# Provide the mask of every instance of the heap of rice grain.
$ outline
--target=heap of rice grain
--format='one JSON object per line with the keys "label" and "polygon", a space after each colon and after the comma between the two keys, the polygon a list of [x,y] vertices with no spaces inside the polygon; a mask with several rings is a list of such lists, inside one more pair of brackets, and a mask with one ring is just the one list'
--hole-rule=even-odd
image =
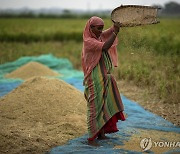
{"label": "heap of rice grain", "polygon": [[82,135],[86,132],[86,103],[84,99],[83,94],[78,90],[72,86],[68,84],[63,81],[56,79],[50,79],[43,77],[34,77],[24,82],[24,83],[7,95],[0,99],[0,146],[1,152],[14,153],[44,153],[54,147],[65,143],[69,140]]}
{"label": "heap of rice grain", "polygon": [[60,75],[58,73],[51,70],[51,69],[44,65],[40,63],[36,62],[30,62],[24,65],[12,72],[6,75],[5,77],[10,78],[18,78],[23,79],[25,80],[35,76],[56,76]]}

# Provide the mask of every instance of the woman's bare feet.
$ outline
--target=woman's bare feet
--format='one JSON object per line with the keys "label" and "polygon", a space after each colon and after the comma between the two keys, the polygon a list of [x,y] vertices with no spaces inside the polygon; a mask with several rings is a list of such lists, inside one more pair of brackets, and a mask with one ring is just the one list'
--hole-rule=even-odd
{"label": "woman's bare feet", "polygon": [[92,146],[96,146],[96,147],[100,146],[95,140],[91,141],[88,140],[88,144]]}
{"label": "woman's bare feet", "polygon": [[99,134],[97,139],[102,140],[109,139],[109,137],[105,136],[104,130],[103,128]]}
{"label": "woman's bare feet", "polygon": [[110,138],[104,135],[99,134],[97,139],[100,140],[105,140]]}

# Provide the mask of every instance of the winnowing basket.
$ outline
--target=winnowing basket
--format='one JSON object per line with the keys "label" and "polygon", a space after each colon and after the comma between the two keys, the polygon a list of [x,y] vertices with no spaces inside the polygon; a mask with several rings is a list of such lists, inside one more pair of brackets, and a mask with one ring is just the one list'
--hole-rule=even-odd
{"label": "winnowing basket", "polygon": [[121,5],[121,6],[114,9],[111,14],[111,20],[114,22],[120,22],[122,25],[122,27],[131,27],[143,25],[154,24],[160,23],[159,22],[157,19],[158,10],[159,8],[154,7],[150,6],[132,5]]}

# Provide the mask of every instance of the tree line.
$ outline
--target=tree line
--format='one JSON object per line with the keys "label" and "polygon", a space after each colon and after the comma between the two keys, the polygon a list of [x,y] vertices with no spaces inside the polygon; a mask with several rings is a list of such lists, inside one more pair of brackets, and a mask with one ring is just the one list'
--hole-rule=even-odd
{"label": "tree line", "polygon": [[[79,13],[74,12],[70,10],[65,9],[60,13],[45,13],[41,12],[37,13],[36,11],[36,13],[32,10],[19,11],[19,12],[16,10],[0,10],[0,17],[32,17],[49,18],[88,18],[94,15],[98,15],[104,18],[108,17],[109,18],[111,12],[110,10],[104,11],[85,12]],[[174,2],[172,1],[167,3],[163,6],[159,5],[152,5],[159,8],[161,8],[159,12],[159,16],[175,16],[180,17],[180,3]]]}

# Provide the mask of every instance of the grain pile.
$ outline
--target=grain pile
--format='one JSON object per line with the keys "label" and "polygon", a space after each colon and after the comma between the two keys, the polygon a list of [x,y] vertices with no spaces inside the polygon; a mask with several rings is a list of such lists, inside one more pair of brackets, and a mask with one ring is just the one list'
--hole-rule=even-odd
{"label": "grain pile", "polygon": [[[155,130],[141,129],[136,129],[133,133],[128,132],[128,130],[125,132],[131,134],[129,139],[123,141],[123,144],[119,145],[115,145],[114,149],[118,149],[131,150],[136,151],[136,153],[155,153],[160,154],[165,153],[178,154],[179,144],[178,145],[179,141],[180,135],[179,133]],[[152,146],[149,150],[145,151],[142,150],[144,149],[140,147],[141,140],[146,138],[147,139],[149,140],[143,144],[146,149],[150,144],[150,142],[152,142]],[[130,131],[132,132],[132,130]],[[120,137],[122,137],[121,135]],[[133,153],[132,151],[131,153]],[[176,151],[178,152],[175,152]]]}
{"label": "grain pile", "polygon": [[55,79],[50,79],[43,77],[34,77],[24,82],[24,83],[7,95],[0,99],[0,153],[32,153],[44,153],[49,150],[53,147],[64,144],[70,139],[83,135],[86,131],[86,103],[82,93],[70,85],[61,80]]}
{"label": "grain pile", "polygon": [[51,69],[44,65],[40,63],[36,62],[30,62],[22,66],[14,71],[10,73],[5,76],[7,78],[18,78],[23,79],[25,80],[35,76],[56,76],[60,75],[58,73],[51,70]]}

